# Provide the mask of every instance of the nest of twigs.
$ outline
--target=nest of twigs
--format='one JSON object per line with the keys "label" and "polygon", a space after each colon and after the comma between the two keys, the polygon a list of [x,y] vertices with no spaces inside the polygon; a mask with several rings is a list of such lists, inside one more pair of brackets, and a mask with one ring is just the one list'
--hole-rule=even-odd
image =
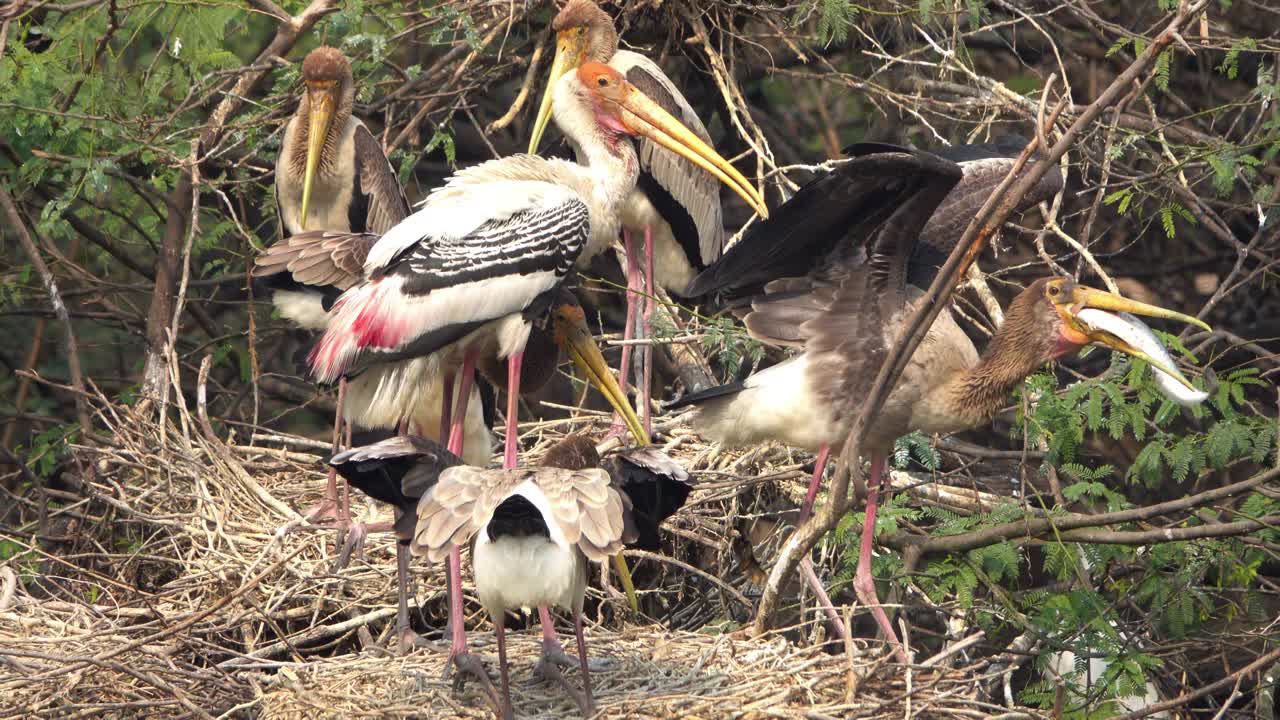
{"label": "nest of twigs", "polygon": [[[266,435],[223,429],[219,434],[203,416],[180,407],[166,414],[98,402],[94,412],[111,442],[73,446],[60,497],[81,499],[47,511],[42,538],[0,572],[0,717],[150,717],[490,716],[477,689],[455,692],[441,676],[446,654],[443,642],[400,658],[391,654],[396,603],[394,545],[389,535],[371,535],[363,556],[335,573],[335,533],[307,524],[297,512],[320,500],[325,478],[318,441]],[[861,640],[847,648],[828,641],[808,602],[792,607],[789,628],[753,639],[730,632],[748,620],[760,578],[734,540],[744,519],[786,517],[803,487],[805,458],[774,446],[725,454],[683,431],[668,434],[668,450],[702,479],[686,508],[668,523],[670,543],[663,556],[636,553],[633,568],[642,591],[642,617],[632,616],[606,576],[594,581],[588,600],[588,650],[606,666],[593,675],[599,717],[971,717],[984,715],[977,673],[931,666],[908,669],[888,663],[881,643]],[[537,631],[510,631],[514,705],[521,717],[573,717],[577,709],[558,687],[529,676],[537,654]],[[447,607],[442,569],[415,559],[414,624],[430,640],[439,638]],[[530,459],[563,435],[605,418],[583,415],[574,420],[527,424],[522,430]],[[493,630],[475,599],[467,600],[470,643],[497,675]],[[766,563],[787,526],[779,521],[771,535],[756,539],[753,554]],[[365,520],[387,519],[388,514],[357,493],[352,507]]]}

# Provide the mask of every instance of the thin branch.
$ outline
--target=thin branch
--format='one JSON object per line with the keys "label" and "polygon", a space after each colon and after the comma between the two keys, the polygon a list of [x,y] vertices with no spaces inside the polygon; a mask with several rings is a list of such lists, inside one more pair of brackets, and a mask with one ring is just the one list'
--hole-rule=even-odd
{"label": "thin branch", "polygon": [[80,356],[74,332],[67,309],[58,290],[55,277],[45,263],[12,198],[4,186],[0,184],[0,204],[26,253],[40,276],[54,311],[64,330],[63,340],[72,387],[76,390],[74,394],[77,416],[83,437],[89,437],[91,428]]}

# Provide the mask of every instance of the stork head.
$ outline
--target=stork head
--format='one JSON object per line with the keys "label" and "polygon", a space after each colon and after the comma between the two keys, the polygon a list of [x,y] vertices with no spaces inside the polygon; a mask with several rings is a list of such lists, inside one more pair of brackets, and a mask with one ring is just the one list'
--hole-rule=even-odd
{"label": "stork head", "polygon": [[330,133],[334,126],[333,118],[341,112],[343,102],[353,84],[352,68],[347,58],[337,48],[322,46],[311,51],[303,61],[302,75],[306,90],[306,102],[303,106],[307,113],[307,151],[304,174],[302,204],[300,221],[305,230],[312,187]]}
{"label": "stork head", "polygon": [[1125,298],[1116,294],[1088,287],[1065,278],[1045,278],[1034,282],[1015,299],[1007,312],[1004,325],[993,340],[987,354],[989,361],[998,361],[1001,356],[1008,365],[1033,368],[1047,361],[1054,360],[1092,344],[1142,359],[1190,390],[1197,390],[1176,369],[1159,342],[1138,339],[1144,335],[1154,337],[1135,315],[1181,321],[1208,330],[1209,326],[1199,319],[1171,310]]}
{"label": "stork head", "polygon": [[569,0],[553,20],[552,29],[556,35],[556,52],[530,140],[528,153],[536,154],[541,139],[551,119],[555,88],[561,77],[578,68],[588,61],[608,63],[618,49],[618,36],[610,16],[589,0]]}
{"label": "stork head", "polygon": [[[588,62],[561,79],[556,88],[556,115],[558,124],[580,144],[591,139],[579,136],[593,130],[602,142],[612,142],[619,135],[648,138],[715,176],[732,189],[760,214],[767,217],[767,209],[762,197],[745,177],[725,159],[678,120],[632,85],[616,70],[602,63]],[[585,111],[589,111],[590,120],[585,120]],[[589,131],[581,125],[595,126]]]}

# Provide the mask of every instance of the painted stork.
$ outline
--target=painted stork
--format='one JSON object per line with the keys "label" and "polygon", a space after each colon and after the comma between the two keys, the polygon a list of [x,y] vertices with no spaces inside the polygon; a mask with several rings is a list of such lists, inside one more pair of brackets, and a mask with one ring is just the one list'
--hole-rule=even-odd
{"label": "painted stork", "polygon": [[[971,169],[928,153],[879,144],[852,147],[854,157],[807,185],[695,281],[698,291],[756,291],[744,323],[752,336],[769,343],[800,348],[802,353],[736,383],[688,396],[667,407],[696,406],[689,422],[707,436],[734,445],[776,440],[818,452],[818,462],[802,512],[802,523],[812,506],[829,452],[839,451],[885,357],[936,271],[926,258],[944,257],[955,237],[948,233],[930,234],[930,228],[947,222],[962,228],[986,195],[965,192]],[[992,418],[1027,374],[1091,343],[1143,358],[1182,385],[1192,387],[1157,345],[1137,346],[1130,330],[1142,325],[1126,312],[1205,325],[1191,317],[1057,278],[1036,280],[1013,300],[1000,327],[981,356],[949,313],[943,313],[929,330],[868,432],[862,447],[871,464],[866,511],[854,588],[860,601],[868,606],[901,660],[907,658],[878,600],[869,567],[879,489],[885,462],[896,438],[913,430],[942,434],[979,426]],[[957,220],[939,213],[959,213]]]}
{"label": "painted stork", "polygon": [[[488,463],[488,452],[483,454],[479,463],[471,462],[448,451],[434,438],[423,435],[401,435],[398,442],[390,440],[347,451],[334,456],[329,464],[352,485],[376,500],[390,505],[396,510],[395,519],[389,527],[403,546],[397,548],[399,566],[407,562],[407,544],[411,538],[412,520],[406,520],[405,515],[413,516],[417,502],[440,469],[460,464],[482,467]],[[536,323],[532,328],[520,379],[522,391],[533,392],[549,381],[559,363],[563,349],[569,353],[590,378],[608,371],[603,359],[590,341],[590,333],[580,306],[572,293],[560,288],[556,295],[558,304],[548,314],[546,327]],[[401,608],[397,626],[400,650],[406,651],[417,643],[417,636],[409,628],[407,610],[407,575],[404,567],[398,567],[398,586]],[[429,403],[438,423],[443,398],[416,395],[415,402]],[[500,383],[507,379],[498,370],[499,362],[493,360],[488,367],[477,368]],[[415,467],[414,472],[399,479],[406,471],[401,465],[407,462]],[[468,413],[481,411],[477,404],[468,406]],[[610,401],[621,395],[605,392]],[[472,397],[476,397],[478,382],[473,386]],[[424,377],[422,372],[412,372],[413,377]],[[348,555],[352,548],[349,543],[343,553]],[[431,383],[429,387],[440,388],[441,383]],[[491,402],[491,395],[485,395],[486,402]],[[630,588],[629,578],[623,582]],[[490,410],[486,403],[485,414]],[[625,407],[618,410],[625,414]]]}
{"label": "painted stork", "polygon": [[[626,546],[655,543],[659,525],[682,505],[690,490],[688,472],[652,445],[623,451],[602,463],[591,439],[575,434],[549,450],[540,467],[515,470],[485,470],[464,466],[445,469],[419,502],[412,551],[436,562],[463,545],[470,544],[477,595],[493,621],[498,645],[503,718],[512,718],[505,641],[505,616],[509,609],[538,607],[543,634],[543,654],[534,672],[557,680],[572,695],[586,718],[594,712],[582,617],[588,561],[601,562]],[[583,687],[580,692],[567,683],[557,665],[573,663],[561,648],[548,607],[555,605],[572,612]]]}
{"label": "painted stork", "polygon": [[[321,231],[306,231],[286,237],[273,245],[255,260],[255,275],[274,289],[273,302],[283,315],[307,329],[325,330],[331,305],[343,291],[363,281],[363,261],[380,236],[374,234]],[[334,444],[337,452],[340,423],[347,424],[348,442],[352,426],[370,429],[402,429],[445,442],[450,424],[443,414],[445,387],[435,372],[436,365],[430,357],[414,357],[373,365],[356,374],[339,377]],[[463,425],[466,442],[462,456],[469,464],[486,465],[492,453],[493,437],[482,411],[478,385],[471,388]],[[364,537],[366,525],[350,523],[349,496],[345,491],[339,503],[335,471],[330,469],[324,502],[304,514],[311,519],[330,514],[336,521],[340,531],[350,530],[340,556],[345,558]]]}
{"label": "painted stork", "polygon": [[[640,338],[647,338],[657,287],[681,296],[696,274],[721,256],[726,238],[717,181],[694,163],[649,140],[639,141],[640,176],[623,208],[622,223],[628,287],[625,337],[630,340],[637,331]],[[609,15],[589,0],[570,0],[551,22],[557,37],[557,50],[529,143],[529,153],[536,153],[554,108],[556,82],[561,76],[588,61],[606,63],[657,104],[694,132],[704,143],[711,144],[710,136],[694,109],[663,71],[647,56],[618,48],[620,38]],[[648,430],[652,345],[643,345],[639,389],[641,414]],[[765,218],[768,213],[762,198],[745,179],[735,173],[733,177],[748,205]],[[620,376],[625,390],[630,376],[631,345],[623,346]],[[639,261],[632,239],[635,234],[644,237],[644,272],[639,272]],[[590,162],[589,153],[569,139],[580,162]],[[636,307],[638,294],[645,298],[643,311]]]}
{"label": "painted stork", "polygon": [[[330,383],[362,364],[423,357],[437,364],[448,388],[454,368],[462,367],[460,402],[466,406],[476,362],[482,354],[510,359],[508,388],[520,388],[521,357],[534,319],[546,313],[576,263],[607,246],[618,233],[618,213],[637,179],[639,161],[627,136],[647,137],[728,179],[730,164],[610,67],[589,62],[556,82],[556,123],[590,156],[589,166],[521,154],[461,170],[426,199],[422,208],[385,234],[369,252],[363,267],[366,280],[346,291],[334,304],[326,332],[310,357],[314,376]],[[625,418],[636,437],[647,443],[647,437],[587,332],[566,339],[576,361]],[[451,655],[458,663],[467,652],[461,617],[460,555],[451,555],[451,617],[454,623]],[[509,392],[504,467],[514,467],[516,459],[516,412],[518,392]],[[461,455],[463,406],[454,414],[448,449]]]}
{"label": "painted stork", "polygon": [[[373,134],[352,112],[356,86],[348,59],[338,49],[322,45],[309,53],[302,63],[303,94],[296,112],[286,126],[274,176],[280,239],[256,261],[255,275],[264,282],[280,315],[307,330],[323,331],[327,325],[329,308],[340,294],[363,279],[363,261],[379,236],[411,214],[409,205],[393,169]],[[336,451],[342,422],[372,429],[394,428],[409,418],[424,435],[435,434],[443,388],[413,362],[371,370],[348,385],[345,377],[339,381],[334,443]],[[328,515],[337,521],[340,533],[350,526],[349,498],[345,491],[339,503],[335,473],[330,470],[323,502],[305,514],[312,519]],[[470,463],[485,464],[493,440],[475,402],[476,410],[465,419],[471,452],[465,456]],[[358,531],[348,539],[357,541],[363,535]]]}

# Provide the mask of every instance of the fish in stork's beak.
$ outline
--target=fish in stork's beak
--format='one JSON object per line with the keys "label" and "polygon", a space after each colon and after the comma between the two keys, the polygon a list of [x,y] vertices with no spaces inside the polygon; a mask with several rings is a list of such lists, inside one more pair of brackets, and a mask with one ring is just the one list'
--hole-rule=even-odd
{"label": "fish in stork's beak", "polygon": [[588,62],[577,70],[579,80],[596,101],[596,115],[602,125],[616,132],[647,137],[712,174],[732,189],[763,218],[768,218],[768,210],[762,197],[745,177],[725,159],[675,118],[623,78],[616,70],[600,63]]}
{"label": "fish in stork's beak", "polygon": [[586,324],[584,310],[575,303],[560,303],[551,309],[553,333],[556,343],[567,351],[575,364],[605,397],[622,418],[634,437],[637,444],[642,446],[650,444],[650,440],[626,395],[622,391],[595,342]]}
{"label": "fish in stork's beak", "polygon": [[[1063,340],[1074,345],[1094,344],[1144,360],[1164,376],[1175,381],[1192,394],[1170,394],[1176,401],[1193,404],[1203,399],[1201,391],[1193,386],[1176,368],[1171,358],[1149,329],[1134,316],[1143,316],[1175,320],[1209,330],[1209,326],[1197,318],[1171,310],[1125,298],[1116,294],[1083,286],[1066,279],[1050,281],[1045,292],[1061,318]],[[1167,393],[1172,389],[1166,381],[1160,384]]]}
{"label": "fish in stork's beak", "polygon": [[311,194],[314,180],[321,158],[326,138],[333,120],[338,102],[338,80],[314,80],[306,82],[309,102],[308,131],[308,144],[304,176],[300,222],[305,231]]}
{"label": "fish in stork's beak", "polygon": [[528,153],[536,154],[541,140],[552,117],[553,101],[556,86],[563,75],[581,66],[586,61],[587,42],[586,27],[566,28],[557,32],[557,47],[550,71],[546,88],[542,97],[531,136]]}

